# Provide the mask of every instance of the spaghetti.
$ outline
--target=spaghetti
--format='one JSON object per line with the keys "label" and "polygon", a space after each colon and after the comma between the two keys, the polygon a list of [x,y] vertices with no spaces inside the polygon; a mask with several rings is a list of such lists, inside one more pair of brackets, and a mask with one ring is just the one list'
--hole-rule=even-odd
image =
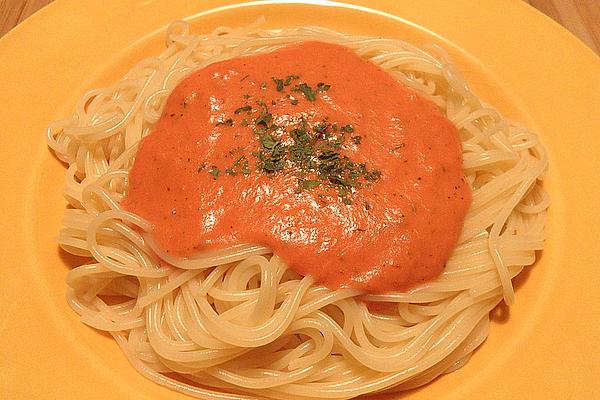
{"label": "spaghetti", "polygon": [[[438,376],[461,367],[488,335],[490,311],[503,299],[512,304],[514,297],[511,280],[535,260],[535,251],[543,248],[545,211],[550,201],[539,183],[548,161],[535,133],[505,120],[495,109],[485,105],[472,93],[454,66],[442,55],[437,58],[409,44],[396,40],[351,36],[316,27],[267,31],[254,25],[240,29],[220,28],[205,36],[190,34],[188,25],[179,21],[168,27],[166,49],[161,55],[140,61],[122,80],[107,88],[91,90],[80,99],[73,117],[52,123],[47,134],[49,145],[68,166],[65,193],[71,207],[67,210],[58,242],[65,251],[94,260],[69,272],[67,299],[85,324],[111,333],[135,368],[155,382],[196,397],[208,399],[225,398],[349,398],[368,393],[407,390],[427,383]],[[329,289],[293,272],[280,257],[261,245],[240,244],[179,259],[159,248],[152,235],[153,225],[121,207],[139,141],[151,132],[172,89],[193,71],[222,60],[274,50],[286,44],[306,40],[343,44],[436,104],[459,130],[463,149],[463,172],[474,196],[456,247],[439,278],[409,291],[366,295],[353,288]],[[384,312],[374,312],[364,302],[394,304]]]}

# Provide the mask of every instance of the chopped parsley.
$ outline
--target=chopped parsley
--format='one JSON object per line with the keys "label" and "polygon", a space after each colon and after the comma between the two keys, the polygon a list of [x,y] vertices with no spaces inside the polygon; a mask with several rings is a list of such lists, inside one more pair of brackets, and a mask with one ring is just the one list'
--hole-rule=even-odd
{"label": "chopped parsley", "polygon": [[292,80],[296,80],[300,78],[298,75],[288,75],[285,80],[284,82],[284,86],[288,86],[290,85]]}
{"label": "chopped parsley", "polygon": [[214,180],[216,180],[220,174],[220,169],[219,171],[218,167],[213,165],[212,167],[211,165],[211,170],[209,170],[209,172],[213,177]]}
{"label": "chopped parsley", "polygon": [[331,86],[322,82],[321,82],[317,84],[317,92],[324,92],[329,90]]}
{"label": "chopped parsley", "polygon": [[340,129],[341,132],[346,133],[350,133],[354,132],[354,127],[353,129],[352,125],[347,124],[349,125],[342,126]]}
{"label": "chopped parsley", "polygon": [[292,80],[300,79],[298,75],[289,75],[284,79],[273,77],[271,78],[275,84],[276,86],[276,90],[280,92],[281,92],[285,89],[283,88],[290,85]]}
{"label": "chopped parsley", "polygon": [[281,139],[274,135],[270,126],[265,123],[265,128],[254,130],[259,136],[260,150],[254,154],[258,159],[259,170],[268,173],[274,173],[282,170],[287,166],[296,176],[298,180],[298,193],[304,190],[316,188],[323,185],[335,189],[345,205],[353,204],[349,196],[364,184],[378,180],[381,176],[381,171],[374,169],[368,169],[364,163],[355,163],[348,156],[342,155],[341,148],[346,139],[345,133],[353,131],[352,125],[344,125],[344,129],[340,130],[337,137],[332,140],[333,130],[333,125],[326,119],[316,124],[310,129],[306,120],[302,119],[298,125],[286,131],[294,143],[283,144]]}
{"label": "chopped parsley", "polygon": [[275,82],[276,86],[276,90],[280,92],[282,92],[284,87],[284,83],[283,79],[279,79],[274,77],[272,77],[272,80]]}
{"label": "chopped parsley", "polygon": [[268,151],[273,151],[274,149],[280,142],[273,137],[273,136],[269,134],[265,134],[260,138],[260,142],[262,146],[262,148]]}
{"label": "chopped parsley", "polygon": [[245,155],[242,155],[234,162],[232,166],[226,169],[225,172],[229,175],[236,176],[237,174],[241,174],[246,175],[250,174],[249,163]]}
{"label": "chopped parsley", "polygon": [[[270,175],[281,172],[292,175],[297,179],[296,193],[311,189],[324,188],[334,189],[343,203],[347,205],[352,204],[352,195],[364,185],[379,180],[383,174],[377,169],[369,169],[366,164],[356,162],[342,152],[347,142],[359,146],[363,138],[359,135],[350,135],[356,130],[352,124],[343,124],[332,122],[326,117],[317,122],[309,123],[304,115],[295,125],[285,128],[274,124],[275,117],[270,111],[265,101],[258,99],[254,108],[248,103],[234,110],[235,115],[245,113],[253,118],[242,118],[238,124],[243,127],[249,127],[253,122],[252,130],[256,136],[258,148],[251,153],[255,159],[255,167],[251,170],[250,160],[242,153],[224,172],[230,176],[247,175],[254,171]],[[285,78],[271,77],[277,92],[287,92],[286,87],[291,87],[285,96],[293,106],[301,101],[290,93],[299,91],[307,101],[315,101],[319,93],[330,91],[331,85],[320,82],[314,88],[305,82],[292,85],[292,81],[301,79],[298,75],[289,75]],[[222,172],[213,164],[209,172],[215,181]],[[235,122],[233,118],[229,118],[216,124],[233,126]],[[364,201],[364,209],[368,210],[372,207]],[[262,82],[259,87],[266,90],[266,82]],[[250,99],[250,95],[243,95],[244,99]],[[276,105],[273,99],[269,104]],[[324,195],[319,193],[320,199]]]}
{"label": "chopped parsley", "polygon": [[258,102],[261,107],[261,111],[259,115],[254,121],[257,126],[262,125],[266,127],[272,119],[272,114],[268,112],[268,110],[264,102],[260,101]]}
{"label": "chopped parsley", "polygon": [[298,193],[302,191],[302,190],[315,188],[321,185],[321,182],[314,180],[299,179],[298,182],[298,187],[296,191]]}
{"label": "chopped parsley", "polygon": [[369,171],[366,171],[364,174],[364,179],[370,181],[376,181],[380,178],[382,174],[381,171],[377,170],[373,170]]}
{"label": "chopped parsley", "polygon": [[324,137],[326,135],[327,131],[327,130],[330,126],[330,125],[325,119],[324,121],[317,123],[313,128],[314,132],[318,133],[319,135]]}
{"label": "chopped parsley", "polygon": [[305,83],[301,83],[294,88],[294,91],[298,91],[302,93],[308,101],[315,101],[317,96],[317,94],[309,85]]}
{"label": "chopped parsley", "polygon": [[244,112],[250,113],[248,112],[252,111],[252,107],[250,105],[246,105],[241,107],[240,107],[235,110],[234,113],[235,115],[240,114]]}

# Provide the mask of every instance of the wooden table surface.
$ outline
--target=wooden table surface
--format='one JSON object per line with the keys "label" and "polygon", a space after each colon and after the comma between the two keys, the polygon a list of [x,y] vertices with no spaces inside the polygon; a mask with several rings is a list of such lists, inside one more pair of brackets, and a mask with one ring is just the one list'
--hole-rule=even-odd
{"label": "wooden table surface", "polygon": [[[544,13],[559,23],[571,32],[595,52],[600,55],[600,0],[522,0]],[[0,0],[0,37],[36,11],[54,0]]]}

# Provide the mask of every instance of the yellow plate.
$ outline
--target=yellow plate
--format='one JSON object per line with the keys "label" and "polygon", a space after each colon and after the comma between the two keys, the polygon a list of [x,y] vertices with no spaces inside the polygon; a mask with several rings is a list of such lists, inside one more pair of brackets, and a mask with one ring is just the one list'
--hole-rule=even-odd
{"label": "yellow plate", "polygon": [[308,3],[249,3],[241,6],[229,1],[88,1],[66,0],[53,3],[0,39],[0,151],[2,156],[0,238],[1,289],[0,294],[0,399],[74,399],[183,399],[187,398],[149,382],[134,371],[111,338],[81,324],[64,302],[64,275],[78,261],[58,250],[55,241],[66,202],[61,197],[64,169],[46,148],[43,134],[49,121],[70,114],[76,100],[86,89],[113,81],[142,57],[160,50],[165,26],[173,20],[189,16],[195,30],[205,31],[219,25],[243,25],[264,14],[269,27],[312,23],[354,33],[399,37],[419,45],[434,42],[444,46],[463,70],[476,92],[484,99],[537,131],[548,149],[551,162],[546,184],[553,201],[548,221],[546,249],[538,262],[517,279],[517,303],[513,308],[499,307],[494,312],[490,336],[465,367],[407,395],[404,399],[583,399],[600,398],[600,284],[597,261],[600,257],[600,195],[598,175],[600,163],[600,59],[562,28],[520,1],[379,1],[369,6],[379,11],[367,11],[368,0],[356,1],[353,6],[312,1]]}

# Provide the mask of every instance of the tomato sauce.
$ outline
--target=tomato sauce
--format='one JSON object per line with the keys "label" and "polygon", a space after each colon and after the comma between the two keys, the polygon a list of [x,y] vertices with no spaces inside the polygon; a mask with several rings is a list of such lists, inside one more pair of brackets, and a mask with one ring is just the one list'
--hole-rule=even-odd
{"label": "tomato sauce", "polygon": [[439,276],[455,246],[471,201],[471,191],[463,176],[461,146],[457,129],[433,104],[394,79],[391,75],[344,47],[320,42],[302,42],[268,53],[219,62],[192,73],[174,89],[153,132],[141,141],[129,179],[129,188],[121,206],[152,222],[157,243],[170,254],[185,257],[194,253],[241,243],[257,243],[270,248],[299,273],[311,276],[331,288],[351,287],[374,293],[407,289]]}

